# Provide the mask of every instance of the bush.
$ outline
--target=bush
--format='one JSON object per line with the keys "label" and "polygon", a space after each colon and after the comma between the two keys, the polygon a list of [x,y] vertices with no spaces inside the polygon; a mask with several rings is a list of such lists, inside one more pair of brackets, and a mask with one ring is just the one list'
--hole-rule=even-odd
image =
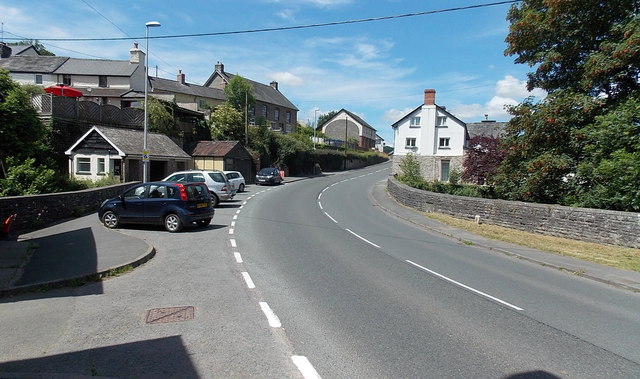
{"label": "bush", "polygon": [[24,162],[20,163],[17,159],[11,158],[7,158],[6,162],[8,167],[7,177],[4,179],[0,179],[0,196],[17,196],[56,192],[59,182],[59,176],[54,170],[43,165],[36,166],[35,162],[35,158],[27,158]]}

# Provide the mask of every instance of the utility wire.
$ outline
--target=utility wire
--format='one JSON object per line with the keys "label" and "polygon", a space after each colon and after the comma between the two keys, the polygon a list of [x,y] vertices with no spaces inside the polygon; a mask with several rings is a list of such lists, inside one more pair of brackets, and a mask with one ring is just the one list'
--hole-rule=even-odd
{"label": "utility wire", "polygon": [[[158,36],[150,36],[149,39],[163,39],[184,38],[210,36],[217,36],[256,33],[314,28],[332,26],[380,21],[404,18],[443,13],[482,8],[500,5],[511,4],[519,2],[522,0],[507,0],[503,1],[481,4],[437,10],[417,12],[398,15],[394,15],[360,19],[311,24],[269,28],[242,30],[238,31],[214,32],[206,33],[182,34]],[[145,38],[147,37],[115,37],[113,38],[39,38],[38,41],[103,41],[136,40]]]}

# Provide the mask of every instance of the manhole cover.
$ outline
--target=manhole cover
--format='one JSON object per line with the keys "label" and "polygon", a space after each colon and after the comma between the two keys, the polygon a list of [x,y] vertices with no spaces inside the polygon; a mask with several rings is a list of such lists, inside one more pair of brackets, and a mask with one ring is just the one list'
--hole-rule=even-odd
{"label": "manhole cover", "polygon": [[152,309],[147,312],[146,323],[151,324],[167,323],[174,322],[178,322],[192,320],[195,314],[195,310],[193,306],[183,306],[185,307],[180,307],[162,308]]}

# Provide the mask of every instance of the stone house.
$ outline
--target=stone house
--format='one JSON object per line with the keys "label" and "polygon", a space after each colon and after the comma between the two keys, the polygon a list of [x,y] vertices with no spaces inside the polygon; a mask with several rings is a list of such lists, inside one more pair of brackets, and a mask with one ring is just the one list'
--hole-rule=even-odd
{"label": "stone house", "polygon": [[321,132],[325,134],[330,140],[338,141],[341,146],[345,140],[355,139],[359,148],[364,149],[372,149],[376,147],[377,134],[375,129],[360,117],[353,113],[343,108],[332,117],[319,127]]}

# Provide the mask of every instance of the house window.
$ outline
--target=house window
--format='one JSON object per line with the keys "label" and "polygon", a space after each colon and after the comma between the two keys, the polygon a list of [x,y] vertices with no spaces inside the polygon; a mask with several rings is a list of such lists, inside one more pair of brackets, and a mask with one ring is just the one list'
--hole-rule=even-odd
{"label": "house window", "polygon": [[76,161],[77,166],[76,167],[76,172],[79,174],[90,174],[91,172],[91,160],[90,158],[86,158],[78,157]]}
{"label": "house window", "polygon": [[291,123],[291,111],[286,111],[286,121],[287,123]]}
{"label": "house window", "polygon": [[98,158],[97,164],[98,168],[97,173],[100,174],[105,174],[105,158]]}
{"label": "house window", "polygon": [[249,108],[248,112],[250,116],[254,116],[255,114],[255,107],[254,105],[250,105]]}
{"label": "house window", "polygon": [[274,118],[275,120],[279,120],[280,115],[280,111],[279,108],[275,108],[274,113]]}
{"label": "house window", "polygon": [[265,117],[267,116],[267,110],[268,112],[267,105],[262,105],[262,116]]}
{"label": "house window", "polygon": [[406,138],[406,145],[404,145],[408,148],[416,147],[416,138],[410,137],[408,138]]}
{"label": "house window", "polygon": [[421,117],[411,117],[410,122],[410,127],[419,127],[420,125]]}
{"label": "house window", "polygon": [[206,101],[203,99],[198,99],[198,109],[200,110],[204,109],[206,105]]}
{"label": "house window", "polygon": [[99,87],[105,88],[108,87],[107,80],[107,76],[105,75],[100,75],[99,78]]}
{"label": "house window", "polygon": [[69,86],[71,86],[71,75],[69,74],[64,74],[63,77],[63,84]]}
{"label": "house window", "polygon": [[449,181],[450,167],[450,161],[446,160],[442,160],[441,163],[440,181],[444,182],[448,182]]}
{"label": "house window", "polygon": [[447,149],[451,147],[449,146],[450,138],[448,137],[442,137],[444,138],[439,138],[439,148],[443,149]]}
{"label": "house window", "polygon": [[438,116],[436,119],[436,126],[439,127],[446,127],[447,119],[447,117],[443,116]]}
{"label": "house window", "polygon": [[36,74],[35,77],[35,84],[43,84],[43,76],[40,74]]}

